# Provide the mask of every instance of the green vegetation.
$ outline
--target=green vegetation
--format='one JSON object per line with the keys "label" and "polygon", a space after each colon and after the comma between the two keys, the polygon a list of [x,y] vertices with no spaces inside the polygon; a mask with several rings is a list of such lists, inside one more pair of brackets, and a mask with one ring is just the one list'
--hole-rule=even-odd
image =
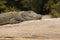
{"label": "green vegetation", "polygon": [[0,13],[4,12],[15,11],[22,11],[22,10],[26,11],[30,10],[28,11],[32,10],[40,14],[44,14],[42,15],[48,14],[53,16],[51,17],[60,17],[60,0],[0,0]]}

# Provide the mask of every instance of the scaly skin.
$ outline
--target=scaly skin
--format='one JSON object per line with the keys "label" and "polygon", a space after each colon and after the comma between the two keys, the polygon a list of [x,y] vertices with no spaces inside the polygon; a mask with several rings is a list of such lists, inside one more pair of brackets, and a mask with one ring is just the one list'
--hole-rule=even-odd
{"label": "scaly skin", "polygon": [[23,11],[19,12],[9,12],[0,14],[0,25],[5,24],[11,24],[18,23],[23,21],[32,20],[37,20],[41,18],[41,15],[39,15],[32,11]]}

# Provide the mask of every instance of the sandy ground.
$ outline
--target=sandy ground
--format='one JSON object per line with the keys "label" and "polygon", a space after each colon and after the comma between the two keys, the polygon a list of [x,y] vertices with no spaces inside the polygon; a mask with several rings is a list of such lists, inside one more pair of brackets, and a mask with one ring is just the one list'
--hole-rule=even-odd
{"label": "sandy ground", "polygon": [[0,38],[0,40],[60,40],[60,39],[39,39],[41,38],[37,39],[27,38]]}
{"label": "sandy ground", "polygon": [[36,20],[28,21],[30,22],[26,21],[18,24],[11,24],[0,26],[0,40],[60,40],[60,18],[56,19],[57,18],[53,19],[48,19]]}

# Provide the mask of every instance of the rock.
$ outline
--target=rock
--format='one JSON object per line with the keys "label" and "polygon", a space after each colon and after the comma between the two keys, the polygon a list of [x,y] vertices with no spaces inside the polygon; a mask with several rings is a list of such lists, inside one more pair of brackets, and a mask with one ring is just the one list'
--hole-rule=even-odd
{"label": "rock", "polygon": [[51,18],[53,19],[48,19],[36,20],[26,21],[16,24],[11,24],[0,26],[0,38],[29,38],[36,39],[34,38],[40,39],[38,38],[43,39],[60,39],[60,18]]}

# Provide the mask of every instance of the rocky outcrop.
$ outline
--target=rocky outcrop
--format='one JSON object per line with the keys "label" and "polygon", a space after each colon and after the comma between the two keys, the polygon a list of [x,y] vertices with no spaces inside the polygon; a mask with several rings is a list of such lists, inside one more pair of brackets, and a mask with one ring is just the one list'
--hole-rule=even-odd
{"label": "rocky outcrop", "polygon": [[11,24],[0,26],[0,38],[26,38],[39,39],[52,39],[50,40],[55,39],[60,39],[60,18],[54,18],[52,19],[48,19],[36,20],[26,21],[16,24]]}

